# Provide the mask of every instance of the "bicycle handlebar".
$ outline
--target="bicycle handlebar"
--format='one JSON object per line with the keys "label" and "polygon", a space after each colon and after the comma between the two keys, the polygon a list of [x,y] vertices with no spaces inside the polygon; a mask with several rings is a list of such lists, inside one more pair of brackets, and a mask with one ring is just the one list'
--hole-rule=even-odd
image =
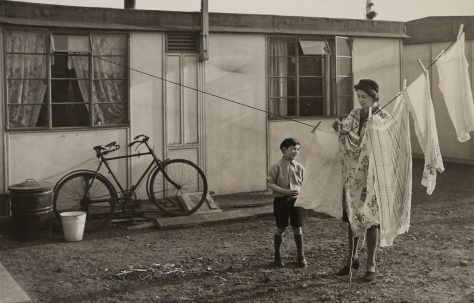
{"label": "bicycle handlebar", "polygon": [[136,136],[135,135],[134,140],[135,140],[142,139],[140,140],[146,141],[150,138],[149,137],[143,134],[140,134]]}
{"label": "bicycle handlebar", "polygon": [[136,144],[139,143],[139,144],[147,142],[149,139],[149,137],[145,135],[141,134],[134,137],[134,141],[133,141],[127,145],[130,147],[131,147]]}
{"label": "bicycle handlebar", "polygon": [[[116,144],[116,140],[105,145],[98,145],[93,148],[96,152],[97,157],[100,157],[100,155],[105,155],[109,153],[119,149],[120,145]],[[149,137],[145,135],[141,134],[135,136],[133,141],[127,145],[130,147],[138,143],[139,144],[146,143],[149,139]]]}

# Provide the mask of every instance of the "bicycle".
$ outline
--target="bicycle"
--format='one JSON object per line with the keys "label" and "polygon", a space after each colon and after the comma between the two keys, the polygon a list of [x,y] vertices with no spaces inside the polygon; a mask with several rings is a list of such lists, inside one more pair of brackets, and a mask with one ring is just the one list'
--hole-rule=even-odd
{"label": "bicycle", "polygon": [[[148,142],[149,137],[145,135],[139,135],[128,145],[131,149],[137,143],[136,152],[143,143],[149,151],[142,153],[138,152],[122,156],[110,157],[104,156],[121,148],[115,141],[105,145],[100,145],[92,147],[100,161],[96,170],[77,170],[69,173],[60,179],[54,187],[53,204],[53,212],[61,225],[60,213],[67,211],[83,211],[87,213],[86,218],[85,231],[89,232],[97,230],[103,226],[114,216],[116,203],[121,203],[122,212],[126,212],[128,206],[136,197],[136,191],[147,176],[146,190],[149,200],[155,204],[159,210],[168,215],[173,216],[188,215],[194,213],[204,202],[207,196],[207,179],[201,169],[191,161],[183,159],[172,159],[160,160]],[[107,161],[143,156],[151,155],[152,159],[149,165],[141,175],[137,182],[127,189],[120,183]],[[119,189],[118,193],[111,181],[98,171],[104,165]]]}

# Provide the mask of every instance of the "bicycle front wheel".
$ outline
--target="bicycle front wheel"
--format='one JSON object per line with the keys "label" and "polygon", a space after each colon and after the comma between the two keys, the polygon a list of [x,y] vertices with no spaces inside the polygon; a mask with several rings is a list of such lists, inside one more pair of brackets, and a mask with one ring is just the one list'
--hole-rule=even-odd
{"label": "bicycle front wheel", "polygon": [[161,211],[171,216],[179,216],[188,215],[196,211],[204,202],[206,198],[208,187],[205,175],[197,165],[190,161],[183,159],[174,159],[161,163],[152,173],[149,186],[149,198]]}
{"label": "bicycle front wheel", "polygon": [[60,213],[68,211],[83,211],[87,213],[86,218],[85,231],[89,232],[97,230],[109,221],[113,215],[117,198],[117,194],[112,184],[104,176],[91,171],[79,171],[70,174],[58,182],[55,187],[53,201],[53,205],[54,213],[59,223],[61,223]]}

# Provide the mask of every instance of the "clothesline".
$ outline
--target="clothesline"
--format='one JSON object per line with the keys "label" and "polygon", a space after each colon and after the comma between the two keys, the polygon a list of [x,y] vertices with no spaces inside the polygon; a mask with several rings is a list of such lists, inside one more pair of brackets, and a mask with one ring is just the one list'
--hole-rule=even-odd
{"label": "clothesline", "polygon": [[[319,131],[331,133],[333,131],[324,129],[318,128],[319,124],[313,125],[285,116],[281,115],[256,107],[252,106],[221,96],[179,83],[138,69],[115,62],[96,55],[92,55],[92,57],[102,60],[106,62],[114,64],[142,74],[148,76],[170,83],[213,97],[229,102],[272,115],[279,118],[290,121],[307,126],[312,128],[312,132]],[[428,71],[436,62],[456,41],[456,40],[451,41],[450,45],[440,53],[440,54],[427,68]],[[381,110],[385,108],[395,100],[396,100],[400,93],[398,93],[382,107],[377,109],[373,113],[373,115],[378,114]],[[474,23],[473,19],[467,26],[465,26],[462,32],[463,33]],[[350,131],[354,130],[357,127],[353,127]]]}
{"label": "clothesline", "polygon": [[135,68],[118,63],[104,58],[96,55],[92,55],[92,57],[102,60],[106,62],[114,64],[142,74],[148,76],[170,83],[207,95],[220,99],[236,104],[268,114],[287,120],[295,122],[313,128],[315,126],[298,120],[277,114],[271,112],[263,109],[252,106],[224,97],[192,87],[170,80],[150,73],[139,70]]}

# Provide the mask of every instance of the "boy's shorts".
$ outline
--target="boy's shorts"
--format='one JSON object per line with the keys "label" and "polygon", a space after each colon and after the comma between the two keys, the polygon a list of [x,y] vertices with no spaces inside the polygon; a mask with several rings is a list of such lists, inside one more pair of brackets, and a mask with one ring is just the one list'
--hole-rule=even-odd
{"label": "boy's shorts", "polygon": [[285,196],[283,197],[274,197],[273,203],[273,207],[276,224],[277,228],[286,228],[290,223],[292,227],[303,227],[303,209],[300,207],[295,207],[294,205],[297,197],[291,197]]}

